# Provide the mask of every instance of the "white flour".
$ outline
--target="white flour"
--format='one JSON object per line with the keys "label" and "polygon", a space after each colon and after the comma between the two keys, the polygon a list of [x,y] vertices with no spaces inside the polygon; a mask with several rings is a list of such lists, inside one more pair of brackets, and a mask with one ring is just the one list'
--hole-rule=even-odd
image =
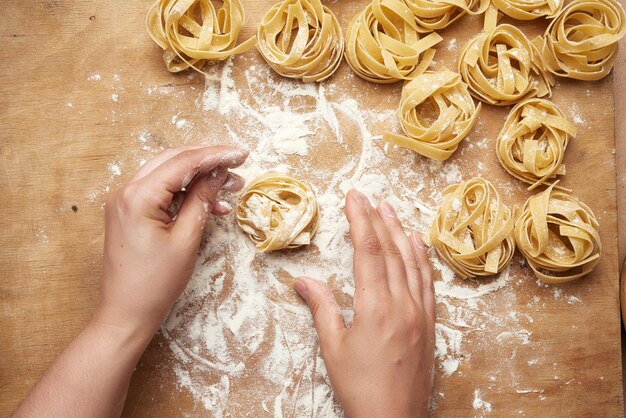
{"label": "white flour", "polygon": [[[352,248],[348,237],[348,224],[343,213],[345,193],[352,188],[361,189],[375,204],[384,199],[394,205],[405,226],[425,234],[429,228],[444,187],[463,180],[458,164],[420,159],[417,171],[394,168],[385,154],[390,152],[406,166],[416,158],[411,152],[384,148],[379,136],[381,123],[398,130],[393,107],[380,111],[362,109],[356,100],[332,91],[322,85],[304,84],[276,77],[264,66],[251,66],[234,75],[232,60],[221,65],[213,67],[214,76],[207,77],[205,92],[197,104],[213,120],[222,125],[232,141],[251,149],[249,160],[237,172],[248,180],[268,171],[288,173],[310,180],[320,207],[319,228],[311,250],[257,255],[254,246],[237,227],[233,216],[212,220],[190,284],[173,309],[162,330],[176,359],[174,370],[180,384],[217,417],[243,406],[237,401],[242,379],[263,381],[256,396],[263,400],[255,411],[275,416],[342,416],[328,383],[309,311],[292,290],[293,277],[304,275],[327,282],[338,297],[348,325],[351,321],[351,300],[354,289],[352,274]],[[465,334],[481,331],[485,324],[509,329],[517,320],[505,321],[482,313],[476,300],[504,287],[510,281],[508,269],[494,280],[480,284],[461,284],[433,253],[431,257],[442,278],[436,285],[440,321],[437,325],[436,357],[443,377],[452,375],[472,356],[462,350]],[[317,148],[337,146],[339,161],[318,162]],[[234,207],[236,196],[224,196]],[[171,121],[176,124],[181,120],[177,114]],[[482,403],[480,408],[489,409],[489,403]],[[248,366],[254,357],[254,369]]]}

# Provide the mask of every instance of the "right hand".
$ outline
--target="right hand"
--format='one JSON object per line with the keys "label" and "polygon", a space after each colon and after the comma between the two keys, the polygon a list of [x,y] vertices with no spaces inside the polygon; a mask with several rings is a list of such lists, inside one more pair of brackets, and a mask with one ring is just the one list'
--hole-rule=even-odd
{"label": "right hand", "polygon": [[423,242],[417,233],[407,237],[393,207],[385,202],[374,210],[367,197],[353,189],[346,197],[346,213],[350,226],[350,232],[354,247],[354,272],[355,278],[354,317],[352,326],[348,329],[331,291],[321,282],[308,278],[298,278],[293,286],[306,301],[311,311],[320,342],[321,353],[336,397],[348,417],[423,417],[427,415],[434,370],[435,320],[435,303],[432,270]]}

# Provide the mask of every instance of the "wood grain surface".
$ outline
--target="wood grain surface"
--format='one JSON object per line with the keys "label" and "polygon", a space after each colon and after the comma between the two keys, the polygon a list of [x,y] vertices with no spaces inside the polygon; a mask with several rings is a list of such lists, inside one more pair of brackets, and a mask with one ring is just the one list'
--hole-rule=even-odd
{"label": "wood grain surface", "polygon": [[[11,1],[0,10],[3,65],[0,69],[0,167],[5,179],[0,188],[6,211],[0,222],[0,416],[10,414],[53,360],[87,322],[99,297],[103,235],[102,205],[108,191],[125,184],[141,160],[150,158],[157,149],[176,145],[225,141],[220,121],[208,120],[206,112],[195,104],[204,90],[204,78],[191,72],[173,76],[165,71],[159,52],[145,32],[144,21],[149,2],[41,0],[24,2]],[[494,330],[481,330],[463,341],[469,358],[452,377],[437,375],[435,393],[446,394],[437,398],[436,416],[617,416],[623,414],[619,304],[613,75],[597,83],[561,81],[555,90],[554,101],[569,113],[573,105],[584,121],[566,156],[567,175],[562,182],[588,203],[600,219],[604,258],[595,271],[584,280],[557,288],[539,286],[517,260],[508,286],[484,298],[480,305],[490,315],[526,315],[531,344],[498,340]],[[201,416],[211,414],[185,390],[177,385],[172,355],[163,336],[158,334],[146,352],[131,383],[125,416]],[[485,175],[507,191],[507,204],[520,204],[529,194],[500,168],[493,154],[493,143],[508,109],[484,108],[482,135],[490,140],[488,151],[463,146],[452,160],[462,168],[463,177]],[[346,64],[332,80],[341,91],[368,92],[358,96],[362,106],[380,110],[395,108],[401,86],[378,88],[349,76]],[[262,416],[256,379],[241,380],[232,400],[247,409],[229,412],[234,416]],[[479,19],[466,19],[441,35],[462,42],[480,29]],[[244,37],[254,33],[254,25],[272,2],[244,2],[249,15]],[[407,154],[398,150],[389,152],[389,169],[423,170],[424,160],[416,157],[408,166],[401,166]],[[343,27],[365,1],[330,3]],[[263,65],[255,51],[234,60],[234,66]],[[474,389],[481,388],[492,409],[473,409]],[[196,128],[182,131],[171,121],[174,115],[184,115]],[[457,52],[441,50],[437,57],[452,66]],[[530,33],[539,33],[541,22],[522,26]],[[149,132],[149,144],[137,139]],[[623,53],[619,59],[622,71],[626,65]],[[480,170],[474,162],[481,161],[486,167]],[[115,176],[117,165],[124,169]],[[581,301],[571,303],[570,295]]]}

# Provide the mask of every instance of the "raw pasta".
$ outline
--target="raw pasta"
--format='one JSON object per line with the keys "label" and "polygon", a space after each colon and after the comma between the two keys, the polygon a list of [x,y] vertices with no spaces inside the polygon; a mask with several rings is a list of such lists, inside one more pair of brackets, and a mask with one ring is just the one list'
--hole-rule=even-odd
{"label": "raw pasta", "polygon": [[563,160],[570,137],[576,136],[577,128],[568,121],[561,110],[550,101],[542,99],[527,99],[513,108],[508,116],[496,142],[496,149],[498,158],[503,167],[513,176],[531,185],[528,189],[532,190],[557,176],[566,174]]}
{"label": "raw pasta", "polygon": [[554,18],[563,7],[564,0],[492,0],[493,3],[500,11],[514,19],[521,20],[532,20],[543,17],[548,18]]}
{"label": "raw pasta", "polygon": [[419,29],[414,15],[409,11],[403,0],[373,0],[370,4],[350,22],[347,31],[345,56],[350,67],[359,77],[375,83],[391,83],[401,80],[409,80],[424,72],[434,57],[435,51],[432,47],[443,39],[433,32],[420,39]]}
{"label": "raw pasta", "polygon": [[498,192],[491,183],[481,178],[475,178],[463,183],[450,186],[444,190],[442,202],[438,210],[430,232],[430,239],[439,254],[449,267],[459,276],[464,279],[490,276],[502,271],[511,259],[515,250],[515,243],[512,235],[514,224],[514,218],[511,211],[502,201]]}
{"label": "raw pasta", "polygon": [[[466,14],[483,14],[489,4],[489,0],[404,0],[415,16],[421,32],[428,32],[445,28]],[[473,10],[477,5],[477,9]]]}
{"label": "raw pasta", "polygon": [[319,215],[318,208],[314,193],[308,185],[298,180],[284,175],[271,173],[260,177],[252,181],[248,187],[243,191],[236,210],[237,223],[256,245],[259,252],[267,252],[284,249],[295,248],[309,244],[317,229]]}
{"label": "raw pasta", "polygon": [[469,133],[478,119],[481,105],[476,106],[459,74],[444,68],[443,70],[434,72],[427,72],[408,82],[403,87],[400,105],[397,113],[406,136],[385,133],[382,138],[388,142],[417,152],[422,155],[435,160],[446,160],[455,152],[459,144]]}
{"label": "raw pasta", "polygon": [[150,9],[147,18],[147,30],[152,39],[164,50],[163,59],[169,72],[180,72],[190,67],[199,71],[206,61],[213,60],[223,60],[234,54],[245,52],[253,47],[257,39],[253,37],[236,46],[238,36],[245,18],[244,10],[239,0],[224,0],[222,8],[216,11],[211,0],[157,0]]}
{"label": "raw pasta", "polygon": [[551,96],[551,87],[552,81],[543,69],[538,56],[533,46],[523,32],[514,26],[506,24],[497,25],[497,10],[491,6],[487,11],[485,19],[485,30],[466,44],[462,49],[459,64],[459,71],[463,79],[468,85],[473,96],[480,100],[493,105],[504,106],[513,104],[530,97],[538,97]]}
{"label": "raw pasta", "polygon": [[546,30],[545,37],[538,37],[533,42],[541,53],[542,59],[547,70],[556,75],[581,80],[592,81],[604,78],[612,70],[617,54],[618,42],[626,33],[624,10],[616,0],[574,0],[564,8]]}
{"label": "raw pasta", "polygon": [[278,73],[289,78],[301,79],[305,82],[323,81],[331,76],[339,67],[343,54],[344,42],[340,26],[334,14],[318,0],[285,0],[274,5],[263,18],[258,28],[257,36],[259,41],[257,48],[268,64]]}
{"label": "raw pasta", "polygon": [[519,249],[526,258],[536,277],[548,283],[563,283],[578,279],[592,271],[599,261],[601,250],[601,243],[598,230],[599,224],[591,209],[575,197],[563,191],[556,190],[553,186],[543,192],[529,198],[525,204],[515,226],[515,238]]}

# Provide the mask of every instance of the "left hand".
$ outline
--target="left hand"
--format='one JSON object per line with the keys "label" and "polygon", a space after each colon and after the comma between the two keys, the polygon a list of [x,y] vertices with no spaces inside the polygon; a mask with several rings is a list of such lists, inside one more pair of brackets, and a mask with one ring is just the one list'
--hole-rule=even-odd
{"label": "left hand", "polygon": [[[201,240],[208,216],[212,213],[219,216],[230,212],[230,208],[221,205],[216,201],[219,190],[238,191],[243,187],[243,179],[227,170],[243,164],[249,152],[237,147],[222,146],[214,147],[203,146],[168,149],[144,165],[128,184],[108,198],[105,209],[104,275],[101,302],[94,316],[95,321],[130,328],[150,338],[156,331],[190,279]],[[186,195],[174,219],[167,213],[176,193],[186,188]]]}

